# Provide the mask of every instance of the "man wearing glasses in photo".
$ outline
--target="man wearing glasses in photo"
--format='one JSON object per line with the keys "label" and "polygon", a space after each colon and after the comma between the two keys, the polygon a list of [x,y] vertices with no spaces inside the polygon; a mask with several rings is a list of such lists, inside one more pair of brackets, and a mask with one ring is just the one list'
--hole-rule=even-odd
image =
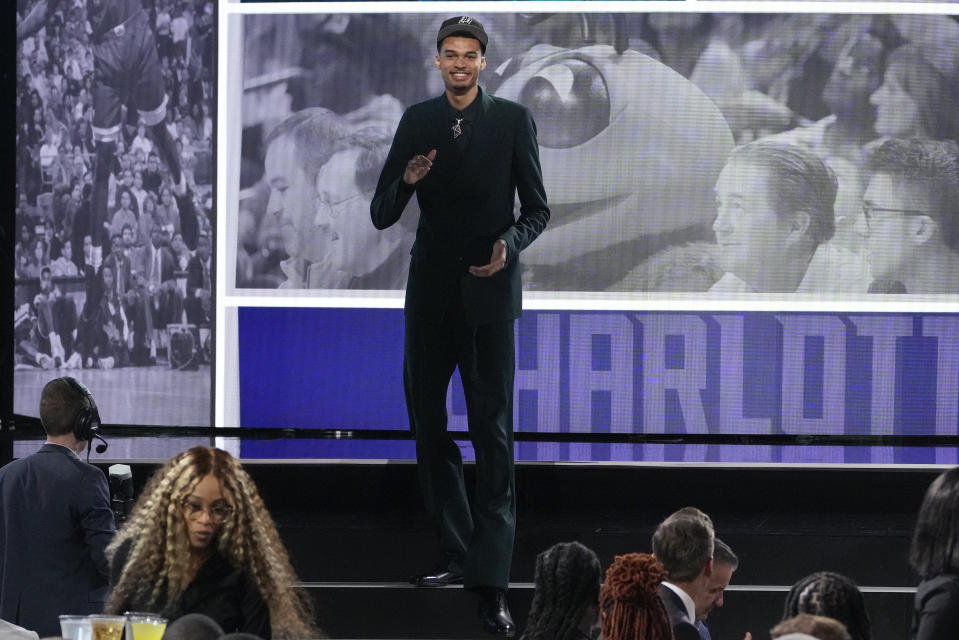
{"label": "man wearing glasses in photo", "polygon": [[866,169],[869,179],[863,198],[863,214],[858,223],[858,230],[865,238],[866,254],[874,281],[869,291],[880,293],[959,293],[959,256],[956,252],[957,230],[959,223],[959,145],[952,141],[889,139],[874,149],[867,159]]}

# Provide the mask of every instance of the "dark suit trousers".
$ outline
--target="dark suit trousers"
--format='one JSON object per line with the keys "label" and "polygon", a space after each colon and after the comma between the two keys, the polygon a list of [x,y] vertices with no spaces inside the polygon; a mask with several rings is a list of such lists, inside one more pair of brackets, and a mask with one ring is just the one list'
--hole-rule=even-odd
{"label": "dark suit trousers", "polygon": [[[471,327],[465,321],[461,300],[456,296],[439,323],[433,323],[410,312],[406,313],[404,381],[411,427],[415,434],[419,479],[427,511],[436,530],[445,560],[449,566],[463,568],[465,587],[487,586],[507,589],[514,541],[516,504],[513,465],[512,403],[515,358],[513,320],[497,322]],[[461,451],[447,431],[446,397],[451,376],[458,365],[466,397],[469,433],[476,454],[476,481],[471,510],[464,482]]]}

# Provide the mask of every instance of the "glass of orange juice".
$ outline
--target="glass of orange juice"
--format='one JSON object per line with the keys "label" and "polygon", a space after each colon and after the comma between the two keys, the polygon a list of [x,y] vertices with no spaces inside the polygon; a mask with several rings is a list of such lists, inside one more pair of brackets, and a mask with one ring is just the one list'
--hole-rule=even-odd
{"label": "glass of orange juice", "polygon": [[161,640],[167,624],[168,620],[154,613],[142,612],[126,612],[126,622],[127,636],[126,640]]}
{"label": "glass of orange juice", "polygon": [[121,640],[123,633],[125,620],[124,616],[94,614],[89,616],[92,632],[92,640]]}

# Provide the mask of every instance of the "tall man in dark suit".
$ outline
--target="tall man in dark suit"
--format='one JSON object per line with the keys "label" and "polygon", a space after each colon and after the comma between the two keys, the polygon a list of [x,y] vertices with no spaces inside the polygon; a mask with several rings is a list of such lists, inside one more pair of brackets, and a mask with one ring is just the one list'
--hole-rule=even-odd
{"label": "tall man in dark suit", "polygon": [[90,443],[86,440],[78,440],[74,432],[75,421],[82,408],[90,408],[90,402],[80,390],[62,377],[48,382],[41,393],[40,418],[48,437],[46,442],[36,453],[8,464],[0,470],[0,618],[37,632],[42,637],[60,635],[58,614],[88,614],[101,612],[108,588],[108,565],[104,552],[115,531],[106,476],[98,469],[82,461],[78,456]]}
{"label": "tall man in dark suit", "polygon": [[[444,79],[445,95],[409,107],[400,121],[371,205],[372,221],[379,230],[395,224],[415,191],[421,212],[407,280],[404,379],[410,423],[415,434],[419,475],[427,510],[436,529],[443,556],[437,571],[413,577],[412,582],[423,587],[461,582],[480,596],[479,616],[487,632],[510,636],[515,631],[506,600],[515,528],[512,409],[515,358],[513,324],[522,308],[519,254],[544,230],[549,218],[538,153],[535,124],[526,107],[489,95],[477,85],[488,39],[482,24],[464,15],[444,21],[438,33],[435,65]],[[476,454],[476,487],[471,511],[464,485],[460,450],[447,432],[446,396],[450,378],[458,365],[466,397],[469,431]],[[519,193],[520,216],[513,216],[514,198]]]}
{"label": "tall man in dark suit", "polygon": [[676,640],[700,640],[700,633],[696,625],[696,602],[706,600],[710,578],[713,572],[713,556],[715,535],[712,523],[708,515],[693,507],[686,507],[672,514],[657,526],[652,539],[653,553],[666,569],[668,579],[660,585],[659,594],[669,616]]}

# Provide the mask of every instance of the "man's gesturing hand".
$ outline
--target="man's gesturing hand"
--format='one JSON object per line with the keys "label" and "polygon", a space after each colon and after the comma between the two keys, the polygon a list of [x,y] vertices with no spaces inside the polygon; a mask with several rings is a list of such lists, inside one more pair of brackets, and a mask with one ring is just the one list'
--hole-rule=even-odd
{"label": "man's gesturing hand", "polygon": [[427,156],[419,155],[414,156],[407,164],[403,177],[404,182],[411,185],[422,179],[429,171],[436,156],[436,149],[432,149]]}
{"label": "man's gesturing hand", "polygon": [[469,266],[469,272],[473,275],[479,277],[488,277],[493,275],[504,268],[506,263],[507,249],[507,245],[505,241],[501,239],[497,239],[494,243],[490,261],[490,263],[484,266]]}

